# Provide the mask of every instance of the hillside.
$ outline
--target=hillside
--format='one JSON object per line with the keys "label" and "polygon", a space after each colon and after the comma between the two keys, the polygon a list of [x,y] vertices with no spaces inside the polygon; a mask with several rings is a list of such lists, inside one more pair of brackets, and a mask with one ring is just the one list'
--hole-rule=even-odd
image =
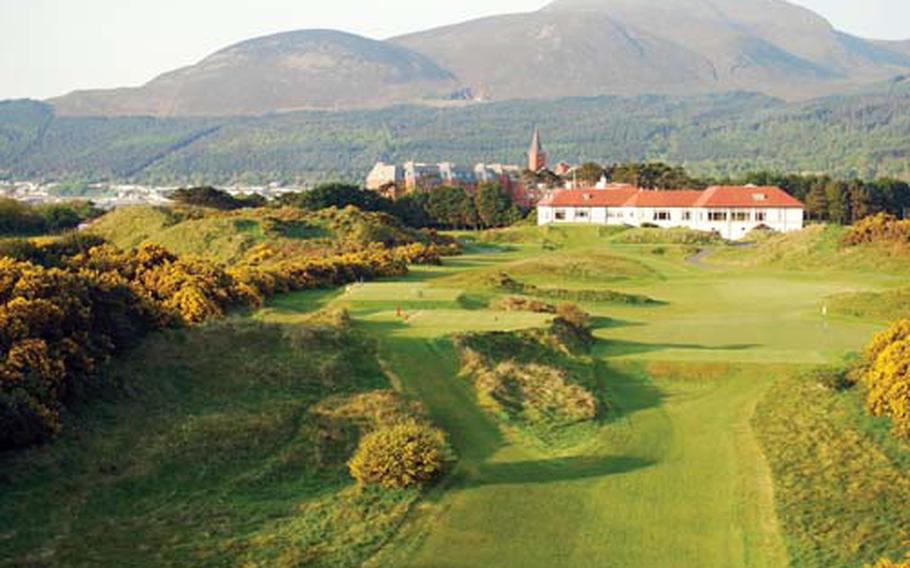
{"label": "hillside", "polygon": [[144,115],[167,116],[222,115],[249,115],[305,109],[381,106],[394,103],[418,101],[426,97],[444,96],[456,90],[454,78],[427,58],[402,47],[345,33],[326,30],[302,30],[245,41],[215,53],[197,64],[165,74],[138,88],[77,92],[51,101],[58,113],[66,115]]}
{"label": "hillside", "polygon": [[858,177],[895,176],[910,180],[910,81],[897,81],[856,89],[852,94],[788,104],[776,99],[749,93],[687,97],[659,96],[578,98],[549,101],[519,101],[443,109],[410,106],[368,111],[291,113],[254,118],[98,118],[54,116],[46,104],[33,102],[0,102],[0,172],[15,178],[125,180],[155,183],[235,183],[319,181],[339,178],[361,182],[376,160],[402,162],[406,160],[522,163],[531,129],[535,124],[543,130],[551,160],[616,162],[660,159],[682,165],[699,175],[733,175],[756,169],[818,172]]}

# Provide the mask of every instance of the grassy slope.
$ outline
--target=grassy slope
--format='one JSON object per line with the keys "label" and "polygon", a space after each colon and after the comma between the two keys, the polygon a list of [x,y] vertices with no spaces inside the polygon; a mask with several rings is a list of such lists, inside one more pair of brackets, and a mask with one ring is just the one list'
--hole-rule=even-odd
{"label": "grassy slope", "polygon": [[0,458],[0,542],[0,566],[119,566],[204,565],[293,566],[304,560],[311,566],[348,566],[360,563],[399,527],[417,492],[356,492],[344,466],[356,440],[356,428],[315,419],[310,406],[328,397],[389,387],[365,340],[303,325],[287,330],[269,324],[225,323],[206,329],[167,333],[151,339],[110,371],[109,378],[127,384],[129,395],[83,407],[76,422],[55,445]]}

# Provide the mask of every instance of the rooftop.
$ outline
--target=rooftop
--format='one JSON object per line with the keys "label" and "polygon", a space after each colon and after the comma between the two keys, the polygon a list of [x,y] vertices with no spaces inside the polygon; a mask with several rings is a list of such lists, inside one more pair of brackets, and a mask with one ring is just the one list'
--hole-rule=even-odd
{"label": "rooftop", "polygon": [[714,186],[704,190],[647,190],[635,187],[623,187],[603,189],[583,189],[554,191],[541,200],[540,205],[546,206],[607,207],[695,208],[755,208],[804,209],[804,204],[778,187],[736,186]]}

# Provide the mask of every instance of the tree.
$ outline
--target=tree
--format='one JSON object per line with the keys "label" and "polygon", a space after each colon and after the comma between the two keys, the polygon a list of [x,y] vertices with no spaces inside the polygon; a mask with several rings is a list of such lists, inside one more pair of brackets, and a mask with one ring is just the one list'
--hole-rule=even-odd
{"label": "tree", "polygon": [[499,184],[480,184],[476,190],[475,199],[477,213],[481,226],[486,228],[504,226],[514,222],[516,215],[511,199]]}
{"label": "tree", "polygon": [[825,189],[825,196],[827,203],[827,211],[826,216],[829,221],[840,224],[850,224],[852,217],[850,206],[851,206],[849,189],[845,183],[831,181]]}
{"label": "tree", "polygon": [[283,196],[278,202],[312,210],[319,210],[334,207],[341,209],[352,205],[364,211],[386,211],[390,209],[390,202],[377,193],[365,190],[355,185],[340,183],[325,183],[317,186],[309,191]]}
{"label": "tree", "polygon": [[434,223],[439,227],[460,228],[476,228],[479,222],[474,198],[468,190],[462,187],[443,186],[437,188],[430,193],[427,205],[427,210]]}
{"label": "tree", "polygon": [[811,219],[822,220],[827,219],[828,207],[828,199],[824,184],[816,183],[809,192],[805,202],[807,214]]}
{"label": "tree", "polygon": [[170,195],[170,199],[180,204],[198,207],[202,207],[223,210],[234,210],[242,208],[244,204],[242,201],[235,198],[225,191],[209,186],[199,186],[201,187],[182,188],[175,191]]}
{"label": "tree", "polygon": [[586,162],[577,168],[574,174],[575,177],[579,182],[587,184],[596,184],[600,179],[606,175],[606,171],[604,167],[594,162]]}

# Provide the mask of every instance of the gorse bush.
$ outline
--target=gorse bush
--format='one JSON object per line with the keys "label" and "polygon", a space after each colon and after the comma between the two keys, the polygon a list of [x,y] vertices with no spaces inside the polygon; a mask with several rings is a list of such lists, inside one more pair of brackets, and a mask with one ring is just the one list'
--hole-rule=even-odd
{"label": "gorse bush", "polygon": [[368,434],[362,438],[355,454],[349,463],[350,472],[360,483],[368,485],[380,485],[390,489],[405,488],[429,482],[442,474],[454,457],[442,431],[423,422],[411,420],[405,422],[382,428]]}
{"label": "gorse bush", "polygon": [[908,555],[905,560],[901,561],[893,561],[887,558],[883,558],[873,565],[867,565],[867,568],[910,568],[910,555]]}
{"label": "gorse bush", "polygon": [[870,243],[885,242],[910,243],[910,220],[899,220],[893,215],[881,213],[863,219],[854,224],[844,236],[843,243],[848,246],[852,246]]}
{"label": "gorse bush", "polygon": [[865,371],[862,376],[862,381],[867,390],[867,407],[873,415],[890,417],[895,434],[901,437],[910,438],[910,321],[902,320],[875,337],[867,348],[865,354]]}
{"label": "gorse bush", "polygon": [[[265,244],[252,250],[244,261],[229,268],[216,262],[193,257],[181,257],[160,246],[147,243],[134,250],[123,251],[95,236],[78,234],[40,244],[18,240],[0,247],[0,309],[0,448],[18,447],[46,440],[60,430],[61,411],[71,395],[89,385],[99,366],[153,329],[204,323],[223,317],[230,309],[259,307],[272,295],[293,291],[341,286],[352,282],[407,274],[409,263],[440,263],[442,254],[456,254],[459,249],[455,243],[435,244],[432,234],[393,248],[380,243],[282,250]],[[356,213],[332,211],[325,214],[335,219],[356,217]]]}

